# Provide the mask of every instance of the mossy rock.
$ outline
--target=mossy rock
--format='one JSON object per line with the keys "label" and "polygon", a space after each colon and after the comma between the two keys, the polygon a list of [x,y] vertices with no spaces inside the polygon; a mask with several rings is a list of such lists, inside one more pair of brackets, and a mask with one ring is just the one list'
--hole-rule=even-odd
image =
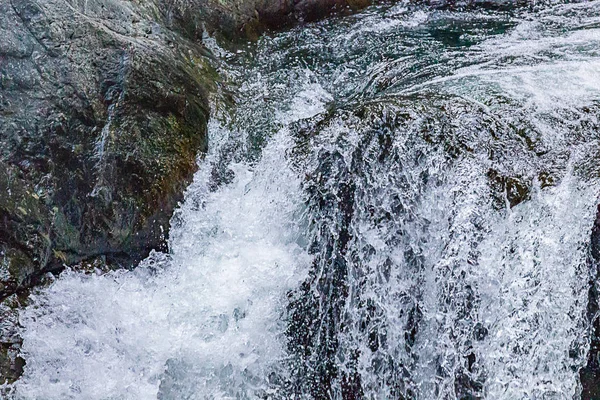
{"label": "mossy rock", "polygon": [[0,46],[0,144],[0,299],[33,285],[44,273],[98,257],[105,257],[108,265],[132,267],[152,249],[165,249],[170,218],[195,170],[197,158],[206,150],[206,129],[209,112],[208,95],[214,88],[219,78],[212,65],[210,53],[193,37],[184,37],[176,26],[172,30],[163,13],[163,3],[144,3],[89,1],[85,5],[71,4],[56,0],[14,0],[11,5],[0,4],[0,34],[12,33],[6,46]]}

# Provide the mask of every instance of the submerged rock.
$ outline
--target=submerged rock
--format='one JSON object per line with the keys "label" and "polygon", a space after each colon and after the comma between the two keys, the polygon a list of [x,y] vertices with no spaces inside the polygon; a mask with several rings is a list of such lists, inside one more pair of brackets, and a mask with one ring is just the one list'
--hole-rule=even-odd
{"label": "submerged rock", "polygon": [[[479,319],[480,295],[469,277],[471,267],[477,270],[485,267],[480,244],[490,231],[490,221],[481,215],[501,215],[530,200],[531,194],[564,179],[567,163],[560,165],[561,152],[529,139],[538,134],[534,126],[525,127],[517,113],[502,109],[491,109],[458,96],[441,95],[431,92],[413,95],[394,95],[362,103],[345,105],[299,123],[294,128],[297,143],[292,153],[300,171],[306,171],[307,206],[320,218],[310,222],[314,230],[310,248],[315,257],[309,276],[297,290],[290,292],[287,313],[288,351],[290,355],[290,378],[283,386],[286,393],[282,398],[294,397],[360,399],[380,396],[396,399],[414,399],[426,393],[420,385],[425,362],[441,381],[435,391],[450,393],[460,399],[482,399],[488,372],[479,360],[485,357],[478,348],[491,340],[485,320]],[[432,305],[425,278],[432,270],[441,282],[452,282],[442,289],[435,300],[439,332],[453,332],[450,342],[430,350],[431,320],[423,317],[423,311]],[[442,239],[441,253],[430,260],[432,242],[444,229],[451,233]],[[598,323],[597,310],[590,312],[595,327],[593,365],[597,372]],[[594,235],[594,257],[598,257],[599,225],[598,221]],[[435,209],[420,209],[433,192]],[[453,180],[455,190],[444,200],[448,180]],[[432,351],[436,354],[434,361],[419,359]],[[464,214],[447,210],[465,208]],[[596,371],[588,382],[597,382]],[[454,383],[443,387],[443,381]],[[596,286],[593,300],[597,302]]]}

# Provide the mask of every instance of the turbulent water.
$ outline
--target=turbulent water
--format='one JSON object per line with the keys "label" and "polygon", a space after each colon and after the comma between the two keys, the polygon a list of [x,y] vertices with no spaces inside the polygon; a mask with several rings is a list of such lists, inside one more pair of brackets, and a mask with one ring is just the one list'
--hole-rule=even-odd
{"label": "turbulent water", "polygon": [[[355,16],[333,19],[262,39],[232,54],[205,38],[226,67],[222,72],[235,88],[216,97],[209,129],[209,153],[199,161],[200,169],[172,223],[169,254],[154,253],[133,271],[87,274],[65,271],[51,286],[32,297],[32,304],[22,315],[25,374],[14,388],[16,399],[578,399],[582,393],[579,370],[587,364],[590,345],[588,302],[590,271],[589,249],[600,178],[600,1],[502,11],[448,11],[398,4],[370,8]],[[230,97],[236,102],[234,112],[220,100]]]}

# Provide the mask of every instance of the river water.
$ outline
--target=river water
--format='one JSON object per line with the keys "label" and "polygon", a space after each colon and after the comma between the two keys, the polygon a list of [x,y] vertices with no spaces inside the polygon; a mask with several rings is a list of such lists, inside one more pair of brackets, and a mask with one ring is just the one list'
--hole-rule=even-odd
{"label": "river water", "polygon": [[208,37],[204,39],[221,61],[231,88],[215,97],[209,131],[209,151],[172,222],[169,254],[154,253],[133,271],[88,274],[66,271],[48,288],[32,296],[32,304],[22,315],[25,374],[15,387],[16,399],[495,399],[582,399],[581,369],[587,364],[590,346],[589,282],[592,277],[590,241],[600,186],[600,1],[498,11],[479,9],[460,12],[401,4],[372,7],[354,16],[335,18],[264,38],[230,53]]}

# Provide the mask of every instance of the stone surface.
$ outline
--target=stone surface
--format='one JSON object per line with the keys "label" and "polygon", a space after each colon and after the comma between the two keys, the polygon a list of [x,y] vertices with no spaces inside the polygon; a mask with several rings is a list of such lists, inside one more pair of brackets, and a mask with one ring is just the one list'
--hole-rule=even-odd
{"label": "stone surface", "polygon": [[[19,356],[19,352],[21,341],[18,330],[18,309],[25,305],[25,299],[16,295],[11,295],[0,303],[0,377],[2,377],[0,384],[4,381],[12,382],[19,377],[22,372],[24,365],[24,360]],[[0,396],[3,392],[0,388]]]}
{"label": "stone surface", "polygon": [[152,248],[162,248],[170,216],[195,169],[197,154],[206,148],[205,132],[208,115],[207,92],[215,75],[208,66],[206,49],[169,29],[157,5],[112,1],[11,0],[0,3],[0,35],[3,39],[0,48],[0,164],[0,298],[32,284],[41,272],[60,268],[98,255],[105,255],[110,262],[126,267],[133,265]]}
{"label": "stone surface", "polygon": [[[242,37],[254,38],[265,31],[287,27],[298,23],[314,21],[336,12],[342,14],[362,9],[371,4],[373,0],[193,0],[188,2],[188,6],[192,10],[192,14],[202,17],[209,30],[215,30],[229,38]],[[195,8],[199,12],[193,12]]]}

